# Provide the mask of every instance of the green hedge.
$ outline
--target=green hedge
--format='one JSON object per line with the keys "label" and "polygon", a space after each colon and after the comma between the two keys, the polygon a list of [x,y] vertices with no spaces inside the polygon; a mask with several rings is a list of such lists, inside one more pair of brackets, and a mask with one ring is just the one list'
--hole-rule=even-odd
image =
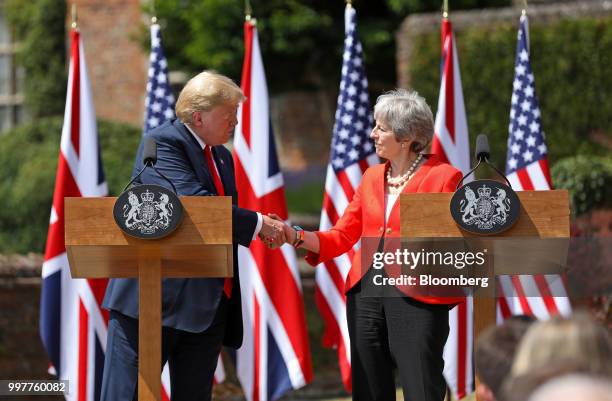
{"label": "green hedge", "polygon": [[612,207],[612,158],[598,157],[578,156],[560,160],[552,169],[552,178],[557,188],[562,188],[570,190],[570,199],[572,210],[575,215],[579,215],[596,208],[608,208]]}
{"label": "green hedge", "polygon": [[[576,20],[562,20],[550,25],[530,24],[531,60],[549,151],[549,160],[553,163],[559,159],[578,154],[604,154],[610,150],[595,144],[591,139],[592,135],[598,134],[610,137],[612,133],[612,76],[610,69],[612,62],[612,17],[598,19],[588,18]],[[518,14],[515,23],[499,24],[494,26],[467,28],[456,33],[468,124],[472,145],[478,133],[488,133],[491,145],[492,158],[500,168],[504,168],[505,160],[518,21]],[[439,31],[415,37],[413,51],[408,73],[414,88],[427,98],[429,103],[436,109],[439,90],[440,68],[440,42]]]}
{"label": "green hedge", "polygon": [[[23,125],[3,135],[0,141],[0,159],[2,163],[0,170],[0,198],[3,202],[0,212],[0,253],[10,253],[43,252],[46,238],[55,180],[62,123],[63,118],[56,117],[36,120],[34,123]],[[100,121],[98,126],[104,169],[111,194],[117,194],[129,180],[135,153],[141,134],[140,129],[122,124]]]}

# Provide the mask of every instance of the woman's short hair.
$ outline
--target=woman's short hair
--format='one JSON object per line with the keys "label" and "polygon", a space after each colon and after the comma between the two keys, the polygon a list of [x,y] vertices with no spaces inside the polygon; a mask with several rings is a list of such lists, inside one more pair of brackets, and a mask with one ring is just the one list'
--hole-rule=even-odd
{"label": "woman's short hair", "polygon": [[203,71],[189,80],[180,93],[176,105],[176,114],[182,122],[188,124],[192,122],[192,113],[197,112],[209,111],[218,105],[237,104],[246,99],[242,91],[231,79],[227,77],[212,71]]}
{"label": "woman's short hair", "polygon": [[425,149],[433,137],[434,131],[434,124],[432,111],[426,102],[424,98],[415,91],[410,91],[403,89],[396,89],[385,93],[378,97],[374,110],[374,117],[386,124],[391,131],[395,134],[395,138],[399,141],[413,140],[412,150],[417,153]]}

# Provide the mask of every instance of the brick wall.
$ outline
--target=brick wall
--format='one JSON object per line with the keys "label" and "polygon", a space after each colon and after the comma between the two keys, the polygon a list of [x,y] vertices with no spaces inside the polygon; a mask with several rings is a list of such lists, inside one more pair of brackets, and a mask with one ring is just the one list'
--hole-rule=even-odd
{"label": "brick wall", "polygon": [[[274,96],[270,100],[271,116],[276,142],[280,166],[285,171],[302,171],[313,166],[324,166],[328,163],[335,109],[335,101],[330,101],[330,94],[323,92],[289,92]],[[324,174],[319,179],[324,180]]]}
{"label": "brick wall", "polygon": [[99,117],[141,126],[144,112],[144,96],[146,85],[148,62],[148,56],[138,42],[139,32],[146,20],[141,11],[141,0],[68,0],[67,29],[69,29],[71,22],[70,12],[71,4],[76,3],[77,7],[78,23],[84,45],[89,78],[91,83],[97,117]]}
{"label": "brick wall", "polygon": [[[47,372],[48,360],[40,339],[38,330],[40,293],[40,267],[42,263],[42,256],[32,254],[27,256],[6,256],[0,255],[0,379],[54,379]],[[59,400],[64,398],[57,396],[21,396],[16,398],[22,401],[36,400],[38,401]]]}

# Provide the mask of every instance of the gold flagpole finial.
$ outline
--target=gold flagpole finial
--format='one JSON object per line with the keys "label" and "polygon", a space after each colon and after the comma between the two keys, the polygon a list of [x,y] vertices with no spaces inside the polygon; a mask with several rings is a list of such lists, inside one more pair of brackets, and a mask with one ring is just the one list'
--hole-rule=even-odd
{"label": "gold flagpole finial", "polygon": [[347,8],[351,8],[352,6],[352,0],[345,0],[346,2],[346,6]]}
{"label": "gold flagpole finial", "polygon": [[528,4],[527,5],[527,0],[523,0],[523,5],[522,14],[523,16],[527,14]]}
{"label": "gold flagpole finial", "polygon": [[443,2],[442,11],[443,18],[446,19],[448,18],[448,0],[444,0]]}
{"label": "gold flagpole finial", "polygon": [[78,27],[77,20],[77,10],[76,5],[77,4],[73,3],[71,9],[71,13],[72,21],[71,26],[74,30],[75,29]]}
{"label": "gold flagpole finial", "polygon": [[247,21],[251,21],[252,15],[252,8],[249,0],[245,0],[245,20]]}
{"label": "gold flagpole finial", "polygon": [[155,24],[157,23],[156,10],[155,4],[155,0],[151,0],[151,16],[152,14],[151,20],[151,24]]}

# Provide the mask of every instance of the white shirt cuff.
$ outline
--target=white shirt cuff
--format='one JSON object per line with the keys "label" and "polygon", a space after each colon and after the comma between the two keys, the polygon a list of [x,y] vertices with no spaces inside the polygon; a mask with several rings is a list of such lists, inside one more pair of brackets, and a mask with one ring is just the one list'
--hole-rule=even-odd
{"label": "white shirt cuff", "polygon": [[257,214],[258,219],[257,223],[252,240],[256,240],[255,239],[261,230],[263,223],[263,218],[261,214],[262,213],[256,212]]}

